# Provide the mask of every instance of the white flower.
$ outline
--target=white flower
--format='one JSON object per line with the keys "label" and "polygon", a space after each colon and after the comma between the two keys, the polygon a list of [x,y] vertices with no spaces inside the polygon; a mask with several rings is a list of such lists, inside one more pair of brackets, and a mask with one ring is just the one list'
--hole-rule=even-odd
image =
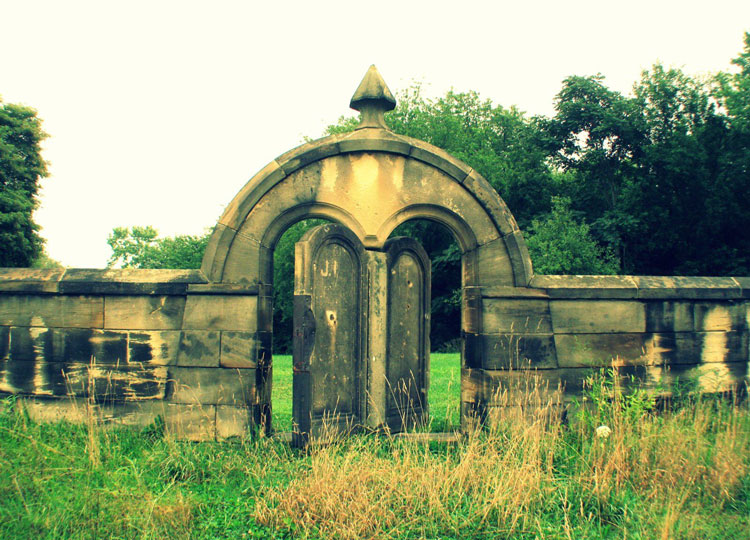
{"label": "white flower", "polygon": [[599,438],[607,438],[611,434],[611,430],[608,426],[604,425],[600,425],[602,426],[597,427],[595,433],[596,431],[596,436]]}

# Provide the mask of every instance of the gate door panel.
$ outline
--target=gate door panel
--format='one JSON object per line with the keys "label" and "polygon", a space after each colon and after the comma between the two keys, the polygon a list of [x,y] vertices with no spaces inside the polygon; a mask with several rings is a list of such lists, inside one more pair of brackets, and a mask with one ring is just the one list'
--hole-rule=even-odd
{"label": "gate door panel", "polygon": [[307,232],[295,246],[295,292],[294,296],[293,389],[294,444],[303,446],[311,439],[324,438],[359,427],[365,415],[366,401],[365,397],[366,369],[364,358],[364,335],[363,306],[366,297],[364,289],[365,251],[359,240],[351,231],[340,225],[329,224],[317,227]]}
{"label": "gate door panel", "polygon": [[428,417],[429,358],[430,348],[429,334],[430,328],[429,322],[431,303],[430,287],[431,273],[429,258],[420,244],[411,238],[399,237],[388,240],[385,245],[388,281],[388,329],[386,363],[386,422],[391,431],[404,431],[424,423]]}

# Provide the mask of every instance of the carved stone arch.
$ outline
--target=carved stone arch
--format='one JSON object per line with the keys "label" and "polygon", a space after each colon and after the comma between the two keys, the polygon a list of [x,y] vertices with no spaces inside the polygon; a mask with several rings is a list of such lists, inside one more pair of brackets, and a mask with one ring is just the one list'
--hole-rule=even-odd
{"label": "carved stone arch", "polygon": [[293,222],[310,217],[322,217],[347,225],[370,249],[381,249],[391,230],[399,223],[418,216],[441,221],[453,231],[465,253],[476,252],[477,261],[494,260],[494,265],[478,270],[468,284],[491,286],[497,285],[521,287],[527,286],[533,274],[531,263],[521,232],[506,205],[485,179],[471,168],[434,146],[378,128],[367,128],[314,141],[282,155],[263,169],[243,187],[227,208],[214,229],[203,262],[202,270],[210,281],[228,283],[267,283],[266,264],[279,234]]}

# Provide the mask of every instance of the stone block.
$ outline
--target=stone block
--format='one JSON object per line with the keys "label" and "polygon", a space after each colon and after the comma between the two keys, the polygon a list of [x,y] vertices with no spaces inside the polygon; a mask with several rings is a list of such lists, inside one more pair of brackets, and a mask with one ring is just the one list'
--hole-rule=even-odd
{"label": "stone block", "polygon": [[483,332],[488,334],[493,333],[552,333],[552,326],[548,301],[543,299],[527,298],[504,299],[494,298],[483,298],[482,303],[483,321],[482,319]]}
{"label": "stone block", "polygon": [[239,230],[253,207],[258,201],[260,197],[286,176],[286,172],[281,168],[278,162],[275,160],[268,164],[256,174],[243,187],[230,203],[225,210],[219,221],[224,226],[234,230]]}
{"label": "stone block", "polygon": [[218,367],[220,356],[220,332],[216,331],[184,330],[181,334],[177,356],[177,366],[205,367]]}
{"label": "stone block", "polygon": [[339,148],[342,153],[363,152],[381,152],[406,156],[411,152],[412,146],[409,141],[401,137],[388,132],[380,131],[376,134],[371,130],[359,130],[343,135],[338,142]]}
{"label": "stone block", "polygon": [[252,408],[244,407],[222,405],[216,406],[216,435],[219,440],[226,439],[232,437],[245,437],[249,435],[254,426]]}
{"label": "stone block", "polygon": [[10,339],[10,327],[6,326],[0,326],[0,360],[6,359],[9,353]]}
{"label": "stone block", "polygon": [[236,296],[192,295],[187,298],[184,317],[183,329],[242,331],[254,332],[257,330],[258,296]]}
{"label": "stone block", "polygon": [[104,319],[104,300],[99,297],[77,296],[39,295],[0,295],[0,325],[13,326],[46,327],[102,328]]}
{"label": "stone block", "polygon": [[686,301],[650,301],[644,303],[646,319],[646,332],[692,332],[694,328],[694,314],[693,303]]}
{"label": "stone block", "polygon": [[624,300],[550,300],[549,305],[554,333],[644,333],[646,328],[645,305],[640,302]]}
{"label": "stone block", "polygon": [[734,277],[733,279],[737,284],[740,289],[740,296],[744,299],[750,299],[750,277]]}
{"label": "stone block", "polygon": [[479,287],[464,287],[462,293],[462,329],[466,332],[477,334],[482,333],[483,329],[483,306],[481,290]]}
{"label": "stone block", "polygon": [[748,361],[748,335],[743,332],[693,332],[656,334],[653,336],[654,364],[664,365],[718,363],[740,363]]}
{"label": "stone block", "polygon": [[182,326],[183,316],[185,308],[185,296],[107,296],[104,302],[104,327],[108,329],[149,330],[180,330]]}
{"label": "stone block", "polygon": [[272,251],[258,240],[238,232],[233,238],[231,249],[224,262],[222,277],[222,281],[226,283],[235,283],[253,285],[263,280],[270,271],[272,259]]}
{"label": "stone block", "polygon": [[236,230],[223,224],[221,221],[215,225],[204,254],[201,269],[202,273],[207,277],[210,282],[221,282],[224,269],[225,262],[234,238],[237,233]]}
{"label": "stone block", "polygon": [[96,363],[84,364],[71,364],[55,362],[7,360],[0,362],[0,391],[18,394],[42,396],[65,396],[90,397],[99,402],[137,401],[141,400],[163,399],[167,380],[167,369],[162,366],[116,366]]}
{"label": "stone block", "polygon": [[281,155],[275,160],[287,175],[289,175],[309,164],[340,153],[337,140],[333,137],[324,138],[301,145],[296,148]]}
{"label": "stone block", "polygon": [[463,358],[467,367],[490,369],[548,369],[557,367],[557,362],[554,342],[552,334],[465,334],[463,342],[464,346]]}
{"label": "stone block", "polygon": [[523,234],[519,231],[514,232],[503,237],[508,252],[510,257],[514,278],[514,285],[517,287],[527,287],[533,275],[533,271],[531,259],[527,249]]}
{"label": "stone block", "polygon": [[725,302],[696,302],[694,305],[694,322],[696,331],[722,331],[726,332],[733,331],[741,331],[746,330],[748,326],[747,313],[747,307],[745,303]]}
{"label": "stone block", "polygon": [[411,140],[412,144],[411,157],[435,167],[459,182],[463,182],[471,171],[469,166],[459,161],[443,150],[418,140]]}
{"label": "stone block", "polygon": [[504,240],[498,237],[497,239],[476,248],[476,259],[478,279],[476,284],[483,287],[500,286],[512,287],[514,284],[514,277],[512,265]]}
{"label": "stone block", "polygon": [[536,275],[531,278],[530,287],[544,289],[551,298],[588,299],[631,299],[636,298],[638,290],[634,279],[630,276],[592,276],[570,275]]}
{"label": "stone block", "polygon": [[207,441],[216,439],[216,407],[212,405],[205,405],[173,403],[166,403],[165,408],[164,420],[167,433],[173,437],[180,440]]}
{"label": "stone block", "polygon": [[162,365],[177,365],[180,348],[181,338],[181,332],[177,331],[165,331],[137,332],[128,333],[128,355],[127,360],[129,364],[134,365],[139,364]]}
{"label": "stone block", "polygon": [[249,406],[257,403],[256,384],[256,370],[248,369],[169,367],[169,387],[167,391],[167,399],[172,403],[201,404],[235,405]]}
{"label": "stone block", "polygon": [[638,299],[737,299],[741,297],[741,287],[734,278],[726,277],[642,276],[632,276],[638,288]]}
{"label": "stone block", "polygon": [[203,283],[207,280],[199,270],[143,269],[67,269],[59,284],[60,292],[64,294],[93,295],[184,295],[190,283]]}
{"label": "stone block", "polygon": [[[260,344],[257,338],[257,332],[221,332],[221,348],[220,365],[224,368],[249,369],[254,369],[257,367],[260,349]],[[270,351],[262,351],[266,354],[270,354]]]}
{"label": "stone block", "polygon": [[462,182],[473,194],[484,209],[489,212],[497,228],[504,235],[511,234],[518,229],[515,219],[503,201],[497,197],[497,193],[487,181],[479,173],[472,169]]}
{"label": "stone block", "polygon": [[581,367],[609,367],[615,365],[645,365],[653,363],[651,336],[641,333],[618,333],[614,334],[556,334],[554,338],[558,361],[560,368]]}

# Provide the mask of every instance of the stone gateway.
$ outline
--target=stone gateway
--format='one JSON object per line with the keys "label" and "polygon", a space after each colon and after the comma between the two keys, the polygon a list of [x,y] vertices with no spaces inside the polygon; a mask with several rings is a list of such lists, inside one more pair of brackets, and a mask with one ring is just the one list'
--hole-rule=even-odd
{"label": "stone gateway", "polygon": [[412,219],[436,220],[452,232],[462,253],[462,417],[491,421],[510,403],[498,399],[499,390],[530,373],[563,391],[563,401],[578,395],[591,368],[613,366],[655,388],[666,388],[675,377],[691,377],[707,392],[726,391],[749,382],[750,277],[535,276],[522,234],[504,202],[480,174],[433,145],[389,132],[383,114],[395,106],[394,98],[373,65],[354,94],[350,105],[362,114],[357,130],[304,144],[269,163],[240,190],[214,228],[201,270],[60,270],[0,269],[0,392],[16,395],[32,416],[42,419],[80,419],[87,404],[95,403],[105,419],[124,424],[147,424],[160,414],[175,436],[192,439],[226,438],[269,425],[272,377],[273,249],[286,228],[303,219],[323,218],[332,223],[310,230],[295,247],[293,408],[299,445],[325,433],[363,426],[401,431],[420,424],[428,415],[429,367],[430,261],[414,240],[389,237],[397,226]]}

